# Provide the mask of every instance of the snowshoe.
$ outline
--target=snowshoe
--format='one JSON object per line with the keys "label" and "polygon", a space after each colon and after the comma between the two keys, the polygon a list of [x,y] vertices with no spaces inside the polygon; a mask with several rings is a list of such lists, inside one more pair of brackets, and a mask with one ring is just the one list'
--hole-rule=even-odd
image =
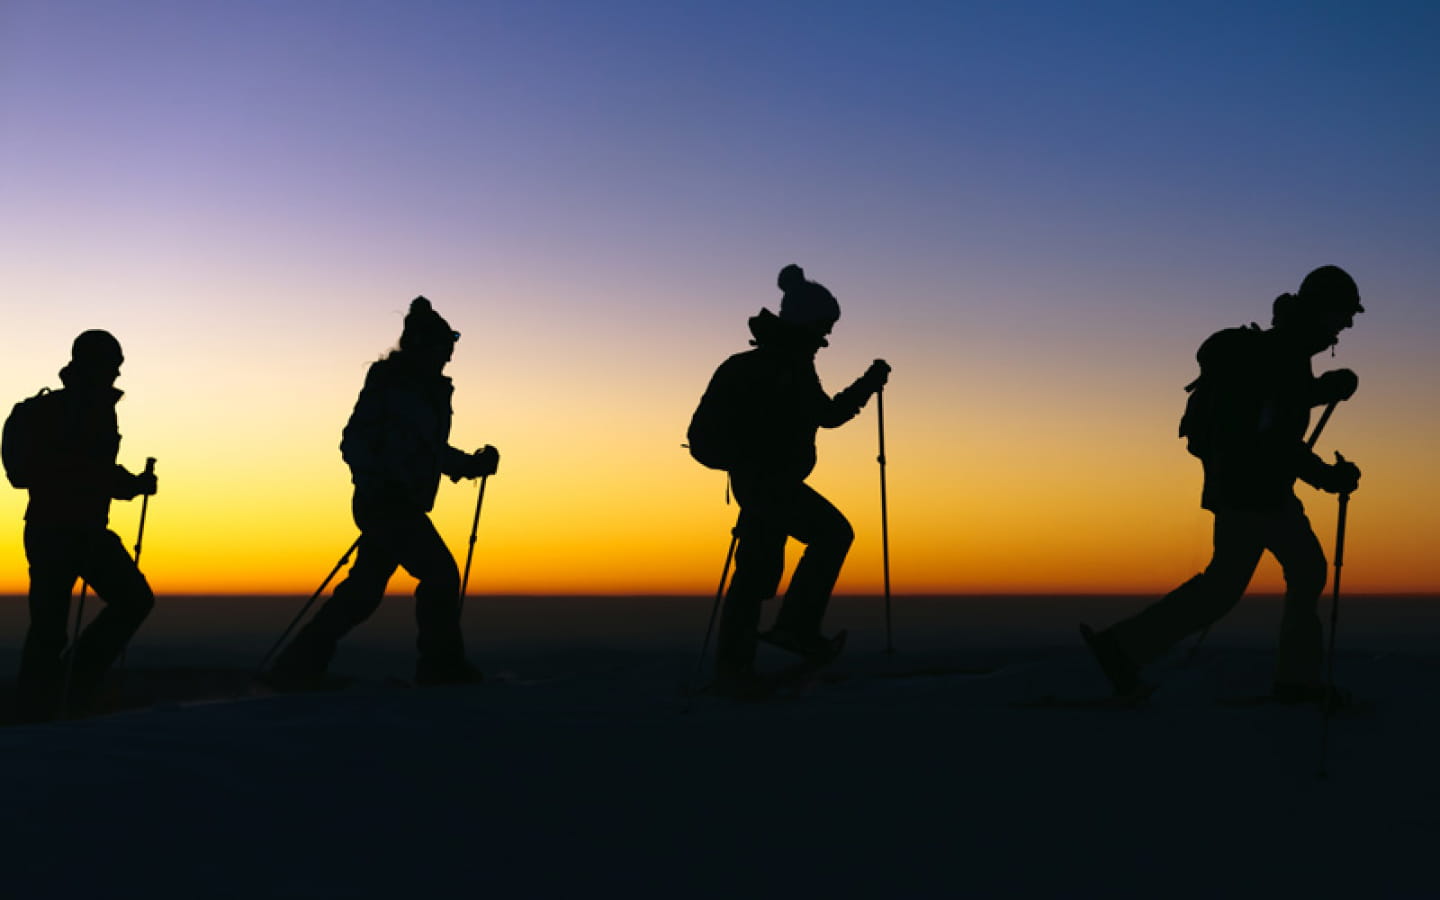
{"label": "snowshoe", "polygon": [[818,632],[811,635],[801,635],[776,627],[758,635],[758,639],[786,651],[803,657],[807,663],[815,665],[825,665],[837,657],[843,648],[847,633],[843,630],[832,638],[826,638]]}

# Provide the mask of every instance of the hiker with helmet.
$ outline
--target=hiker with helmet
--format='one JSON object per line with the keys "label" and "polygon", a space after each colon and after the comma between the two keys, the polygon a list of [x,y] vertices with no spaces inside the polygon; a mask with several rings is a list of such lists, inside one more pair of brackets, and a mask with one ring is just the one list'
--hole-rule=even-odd
{"label": "hiker with helmet", "polygon": [[443,374],[459,336],[422,295],[411,302],[397,349],[370,366],[364,385],[344,431],[340,448],[354,483],[352,514],[361,532],[356,559],[346,579],[336,586],[332,596],[280,655],[265,680],[282,690],[319,686],[342,637],[377,611],[391,576],[401,566],[419,581],[415,593],[418,659],[414,676],[418,685],[479,682],[482,674],[466,659],[460,623],[460,577],[456,561],[429,518],[442,474],[455,481],[495,474],[500,454],[489,445],[471,454],[450,446],[452,381]]}
{"label": "hiker with helmet", "polygon": [[1239,602],[1264,551],[1270,551],[1283,568],[1286,590],[1271,698],[1281,702],[1318,702],[1330,699],[1323,672],[1323,635],[1317,607],[1327,576],[1325,556],[1293,488],[1297,479],[1326,492],[1345,495],[1357,488],[1361,470],[1339,455],[1329,464],[1311,450],[1305,439],[1312,408],[1347,400],[1357,391],[1358,377],[1345,368],[1314,376],[1310,357],[1333,346],[1363,308],[1355,281],[1339,267],[1323,266],[1306,275],[1297,293],[1284,293],[1273,302],[1272,328],[1231,328],[1212,335],[1197,351],[1202,375],[1194,384],[1181,429],[1192,453],[1201,459],[1205,476],[1201,506],[1214,514],[1214,554],[1206,569],[1145,610],[1097,633],[1080,626],[1090,650],[1120,697],[1146,693],[1140,670],[1189,635],[1209,628]]}
{"label": "hiker with helmet", "polygon": [[[107,527],[111,500],[156,494],[157,480],[152,471],[134,475],[116,461],[120,445],[116,409],[123,392],[113,386],[124,360],[120,343],[107,331],[89,329],[73,340],[70,362],[59,373],[63,388],[19,402],[5,424],[3,445],[6,474],[15,487],[29,490],[23,539],[30,573],[29,620],[17,681],[17,714],[20,721],[40,722],[68,713],[85,712],[94,705],[106,673],[153,608],[153,592],[119,537]],[[68,617],[73,588],[81,578],[106,605],[67,650]]]}
{"label": "hiker with helmet", "polygon": [[[841,512],[805,482],[816,462],[816,429],[837,427],[849,421],[886,382],[891,367],[878,359],[850,386],[832,398],[821,387],[814,360],[840,316],[840,307],[828,288],[807,279],[799,266],[788,265],[779,274],[778,285],[783,293],[778,316],[765,308],[748,321],[754,349],[730,357],[715,372],[687,431],[692,454],[706,465],[727,470],[739,508],[734,577],[726,594],[717,637],[716,692],[738,697],[762,693],[766,687],[753,668],[758,638],[819,665],[831,660],[843,646],[844,632],[830,639],[820,632],[824,613],[853,539],[853,530]],[[783,575],[785,544],[791,536],[806,545],[770,631],[757,635],[762,601],[775,596]]]}

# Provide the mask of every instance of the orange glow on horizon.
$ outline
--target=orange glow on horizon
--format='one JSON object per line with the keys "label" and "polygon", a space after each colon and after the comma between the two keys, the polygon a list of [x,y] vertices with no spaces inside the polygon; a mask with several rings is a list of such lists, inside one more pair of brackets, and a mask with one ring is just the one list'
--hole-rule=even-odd
{"label": "orange glow on horizon", "polygon": [[[892,592],[899,594],[1163,593],[1203,567],[1208,557],[1210,516],[1198,508],[1199,467],[1167,433],[1177,399],[1168,385],[1113,391],[1115,406],[1101,410],[1058,408],[1019,385],[1003,398],[992,395],[952,398],[941,381],[909,385],[902,369],[887,397]],[[696,363],[687,377],[642,385],[634,372],[615,372],[613,394],[638,399],[610,406],[577,404],[561,420],[536,414],[564,401],[559,383],[531,385],[527,395],[506,400],[479,390],[485,374],[457,364],[456,445],[496,444],[503,452],[502,470],[488,485],[470,584],[472,594],[707,594],[714,590],[736,507],[725,505],[723,475],[700,468],[679,446],[685,422],[709,371]],[[309,594],[356,535],[349,513],[348,474],[338,454],[338,434],[363,372],[363,360],[321,386],[325,395],[270,414],[265,434],[228,424],[263,416],[240,395],[223,409],[201,410],[181,429],[164,416],[180,386],[135,382],[120,409],[125,442],[122,460],[135,470],[146,453],[158,455],[161,492],[151,503],[142,566],[159,594]],[[1440,530],[1440,515],[1400,472],[1430,471],[1427,441],[1385,442],[1372,436],[1395,432],[1394,411],[1357,406],[1331,427],[1368,473],[1352,504],[1345,585],[1358,592],[1424,593],[1440,582],[1425,536]],[[810,481],[848,515],[858,534],[837,592],[876,595],[882,591],[874,406],[845,428],[820,434],[821,462]],[[0,493],[0,594],[27,589],[21,537],[24,493]],[[462,566],[477,486],[444,481],[433,517]],[[1322,545],[1333,543],[1334,499],[1300,486]],[[140,503],[114,503],[111,526],[131,545]],[[1258,593],[1282,590],[1277,567],[1266,558],[1251,588]],[[860,360],[853,355],[821,370],[858,371]],[[392,580],[391,593],[406,594],[413,584],[402,571]],[[801,547],[791,543],[791,567]]]}

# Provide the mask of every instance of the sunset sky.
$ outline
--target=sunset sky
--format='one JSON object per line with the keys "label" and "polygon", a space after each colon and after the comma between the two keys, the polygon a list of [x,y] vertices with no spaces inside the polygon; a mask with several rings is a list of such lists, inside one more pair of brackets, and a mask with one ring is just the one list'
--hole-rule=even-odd
{"label": "sunset sky", "polygon": [[[106,327],[124,344],[121,461],[136,471],[155,455],[162,489],[150,506],[143,565],[158,593],[309,593],[355,535],[339,436],[370,363],[395,344],[408,300],[423,292],[463,335],[453,360],[456,446],[497,445],[504,461],[488,487],[470,590],[481,593],[704,593],[714,589],[735,509],[725,505],[723,476],[695,464],[679,445],[714,366],[747,346],[746,317],[779,301],[775,273],[792,261],[837,294],[844,313],[817,367],[833,393],[882,356],[895,368],[885,397],[893,580],[897,593],[1164,591],[1193,574],[1208,559],[1210,515],[1199,509],[1200,469],[1174,434],[1199,343],[1216,329],[1269,319],[1270,302],[1316,265],[1338,263],[1357,277],[1367,311],[1316,368],[1353,367],[1361,389],[1333,418],[1319,449],[1343,452],[1365,472],[1351,509],[1345,583],[1358,591],[1440,591],[1440,302],[1440,6],[1431,3],[479,2],[3,0],[0,16],[0,407],[52,386],[78,331]],[[881,586],[875,405],[845,428],[822,434],[814,485],[847,513],[859,534],[839,590],[871,593]],[[24,591],[23,491],[0,490],[0,593]],[[462,562],[477,490],[445,482],[434,518]],[[1329,552],[1336,501],[1302,486],[1300,492]],[[115,504],[111,527],[133,544],[139,502]],[[1279,567],[1266,560],[1254,586],[1277,588]]]}

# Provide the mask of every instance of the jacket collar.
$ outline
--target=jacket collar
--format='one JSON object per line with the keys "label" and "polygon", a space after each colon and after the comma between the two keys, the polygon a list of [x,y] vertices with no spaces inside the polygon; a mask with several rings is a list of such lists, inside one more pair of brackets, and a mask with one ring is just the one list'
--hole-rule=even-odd
{"label": "jacket collar", "polygon": [[828,346],[826,339],[805,328],[780,318],[765,307],[758,314],[749,319],[749,327],[754,338],[751,343],[758,347],[777,350],[786,353],[811,356],[822,347]]}

